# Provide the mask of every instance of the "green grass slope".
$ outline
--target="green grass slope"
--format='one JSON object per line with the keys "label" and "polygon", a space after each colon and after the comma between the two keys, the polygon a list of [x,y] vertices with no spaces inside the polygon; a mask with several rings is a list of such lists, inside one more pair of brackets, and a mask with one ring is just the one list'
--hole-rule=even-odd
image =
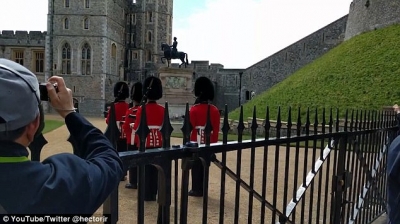
{"label": "green grass slope", "polygon": [[[344,42],[321,57],[296,72],[267,91],[260,94],[251,101],[243,105],[244,118],[251,117],[253,113],[253,107],[257,106],[257,118],[265,118],[267,105],[270,111],[270,119],[275,120],[277,116],[278,107],[281,107],[282,120],[287,120],[288,108],[292,107],[292,118],[297,119],[297,108],[301,107],[301,114],[305,115],[308,106],[313,114],[317,107],[319,115],[325,107],[329,112],[330,108],[339,109],[340,117],[344,116],[346,109],[371,110],[381,110],[383,106],[389,106],[400,102],[400,25],[394,25],[386,28],[362,34]],[[238,120],[240,107],[229,114],[229,118]]]}

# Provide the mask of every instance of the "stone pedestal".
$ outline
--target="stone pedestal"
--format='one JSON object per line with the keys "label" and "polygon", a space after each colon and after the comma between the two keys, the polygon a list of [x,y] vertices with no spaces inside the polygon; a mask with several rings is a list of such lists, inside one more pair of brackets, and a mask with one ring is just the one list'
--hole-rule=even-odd
{"label": "stone pedestal", "polygon": [[163,67],[159,69],[159,77],[162,82],[163,90],[163,96],[158,102],[163,105],[168,101],[170,117],[172,118],[181,116],[185,114],[186,102],[190,105],[194,104],[195,98],[192,92],[193,88],[193,70],[185,68],[177,68]]}

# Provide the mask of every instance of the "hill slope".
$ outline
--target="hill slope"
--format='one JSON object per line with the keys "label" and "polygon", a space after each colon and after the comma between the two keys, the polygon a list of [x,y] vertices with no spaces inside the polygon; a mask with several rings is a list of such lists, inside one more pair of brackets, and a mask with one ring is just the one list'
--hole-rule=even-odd
{"label": "hill slope", "polygon": [[[312,112],[315,108],[322,109],[339,108],[341,118],[345,113],[346,109],[380,110],[384,106],[392,105],[396,103],[400,104],[400,25],[394,25],[389,27],[359,35],[341,44],[324,55],[301,69],[267,91],[260,94],[249,102],[243,105],[244,118],[251,117],[254,105],[257,105],[257,118],[265,118],[266,106],[270,108],[270,119],[276,119],[277,109],[280,105],[282,112],[282,119],[287,120],[288,106],[292,107],[292,116],[297,117],[297,108],[301,107],[301,113],[305,114],[308,106]],[[229,118],[238,119],[240,110],[238,108],[229,114]]]}

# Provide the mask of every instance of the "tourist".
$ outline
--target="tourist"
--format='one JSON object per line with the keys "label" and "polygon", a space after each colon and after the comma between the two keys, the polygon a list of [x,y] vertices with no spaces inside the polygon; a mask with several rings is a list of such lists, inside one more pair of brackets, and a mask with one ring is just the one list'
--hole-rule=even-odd
{"label": "tourist", "polygon": [[41,104],[38,81],[35,74],[19,64],[6,59],[0,59],[0,190],[0,202],[2,213],[15,214],[82,214],[92,215],[103,203],[110,193],[116,189],[123,174],[123,165],[116,151],[108,140],[99,129],[95,127],[81,115],[75,112],[71,90],[66,87],[63,78],[54,75],[48,79],[47,88],[49,99],[49,105],[63,118],[70,133],[79,146],[79,157],[70,153],[59,154],[48,157],[41,162],[31,161],[28,157],[29,153],[27,148],[42,131],[44,116]]}

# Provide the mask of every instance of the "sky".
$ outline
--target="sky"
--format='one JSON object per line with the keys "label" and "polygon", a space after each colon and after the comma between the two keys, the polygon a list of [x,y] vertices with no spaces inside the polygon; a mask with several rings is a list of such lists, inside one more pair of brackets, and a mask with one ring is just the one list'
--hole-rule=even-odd
{"label": "sky", "polygon": [[[178,45],[178,51],[185,51],[188,55],[189,61],[194,60],[208,61],[212,63],[222,64],[226,68],[247,68],[284,48],[348,14],[351,0],[174,0],[173,23],[173,36],[177,37]],[[1,11],[0,16],[0,30],[10,30],[47,31],[47,15],[48,11],[47,0],[0,0]],[[181,62],[173,60],[173,64]]]}

